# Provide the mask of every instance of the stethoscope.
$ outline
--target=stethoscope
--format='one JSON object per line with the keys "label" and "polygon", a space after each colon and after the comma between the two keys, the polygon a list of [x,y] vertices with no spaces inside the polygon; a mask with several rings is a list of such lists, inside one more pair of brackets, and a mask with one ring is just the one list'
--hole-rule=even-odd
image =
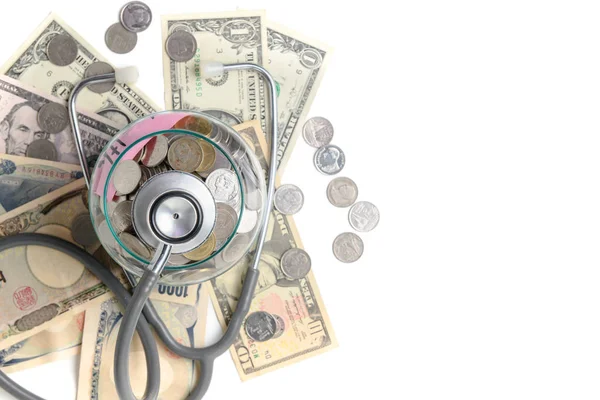
{"label": "stethoscope", "polygon": [[[208,390],[212,377],[214,360],[228,350],[238,335],[251,304],[259,275],[258,266],[266,237],[269,217],[271,213],[275,186],[276,162],[278,136],[276,94],[276,83],[268,71],[259,65],[248,63],[226,64],[215,62],[202,62],[201,67],[201,77],[216,77],[228,71],[243,70],[252,70],[262,75],[268,86],[269,98],[269,127],[271,139],[267,191],[254,257],[248,268],[240,297],[227,329],[219,341],[205,348],[194,348],[182,345],[174,339],[148,299],[151,292],[157,283],[173,249],[195,248],[206,235],[206,231],[212,229],[211,225],[200,226],[193,218],[198,218],[195,202],[201,203],[204,193],[200,184],[195,192],[193,182],[184,182],[193,188],[185,193],[175,190],[168,191],[148,212],[147,218],[140,218],[140,224],[150,220],[149,226],[142,226],[156,245],[156,250],[146,270],[137,285],[132,296],[108,270],[81,248],[56,237],[32,233],[21,234],[0,240],[0,252],[13,247],[32,245],[43,246],[64,252],[79,261],[110,288],[118,299],[126,308],[117,338],[114,369],[116,390],[122,400],[137,400],[130,386],[129,365],[130,346],[136,329],[140,337],[145,352],[148,375],[143,400],[158,399],[160,380],[160,365],[158,351],[149,324],[153,326],[156,332],[168,349],[179,356],[199,362],[201,371],[198,383],[191,393],[188,399],[201,399]],[[87,187],[90,189],[91,175],[86,159],[75,107],[78,94],[89,85],[99,83],[131,83],[137,79],[137,69],[125,68],[114,72],[85,78],[75,85],[68,103],[69,115],[79,159]],[[0,386],[17,398],[27,400],[44,400],[17,384],[0,371]],[[159,175],[144,185],[136,196],[142,199],[160,191],[165,180],[176,186],[178,181],[169,180],[169,176],[173,171]],[[164,217],[175,214],[184,216],[176,219]]]}

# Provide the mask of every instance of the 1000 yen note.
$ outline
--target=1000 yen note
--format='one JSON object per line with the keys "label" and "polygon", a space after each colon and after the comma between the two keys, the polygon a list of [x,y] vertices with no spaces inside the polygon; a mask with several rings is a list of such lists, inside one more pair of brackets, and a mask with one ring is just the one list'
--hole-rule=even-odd
{"label": "1000 yen note", "polygon": [[[1,68],[0,72],[13,78],[33,86],[45,93],[67,100],[75,84],[82,80],[86,69],[89,65],[97,61],[107,61],[103,56],[55,14],[50,14],[25,42],[21,47]],[[143,93],[135,85],[115,84],[110,91],[100,94],[87,90],[82,91],[78,99],[78,104],[83,109],[100,115],[114,121],[115,125],[120,128],[141,117],[157,111],[158,107]],[[74,61],[66,66],[58,66],[49,61],[48,54],[48,45],[58,34],[67,34],[77,43],[77,55]]]}
{"label": "1000 yen note", "polygon": [[[260,276],[249,313],[249,317],[256,312],[264,312],[271,322],[277,321],[276,331],[262,338],[250,337],[247,332],[261,330],[260,321],[256,327],[247,317],[243,327],[230,350],[241,379],[246,380],[331,349],[338,345],[329,318],[312,272],[305,277],[298,280],[290,280],[283,274],[280,264],[281,256],[289,249],[302,247],[300,237],[292,218],[274,211],[269,223],[267,239],[259,264]],[[251,253],[229,271],[210,281],[211,296],[219,320],[223,327],[228,324],[237,304],[247,268],[252,259]],[[252,122],[242,128],[236,127],[242,136],[251,142],[264,169],[267,169],[268,152],[258,122]],[[264,327],[264,332],[268,331],[270,327]]]}
{"label": "1000 yen note", "polygon": [[11,373],[31,368],[79,354],[82,340],[84,323],[84,317],[85,311],[66,318],[58,319],[51,324],[48,328],[26,339],[0,351],[0,369],[6,373]]}
{"label": "1000 yen note", "polygon": [[[101,303],[99,307],[86,311],[85,325],[81,353],[77,399],[81,400],[118,399],[113,377],[113,369],[116,341],[124,310],[115,298],[108,298]],[[206,291],[197,287],[195,305],[184,305],[158,301],[152,302],[159,315],[176,341],[186,346],[201,347],[204,342],[207,301]],[[198,365],[193,361],[179,357],[166,348],[157,337],[161,373],[160,398],[177,400],[187,398],[195,384]],[[133,392],[140,399],[143,394],[147,377],[144,352],[137,332],[133,340],[129,357],[131,381]]]}
{"label": "1000 yen note", "polygon": [[[13,155],[47,159],[76,165],[80,165],[73,134],[70,124],[65,121],[64,128],[61,132],[51,134],[44,131],[38,122],[38,113],[43,106],[51,103],[66,107],[66,102],[42,92],[14,79],[4,76],[0,76],[0,139],[0,152]],[[100,152],[106,144],[118,131],[116,124],[112,121],[97,115],[79,112],[78,117],[87,164],[93,165]],[[32,143],[43,144],[32,152],[29,148]]]}
{"label": "1000 yen note", "polygon": [[13,156],[6,154],[0,154],[0,215],[12,210],[51,192],[75,180],[83,177],[80,167],[74,165],[24,157]]}
{"label": "1000 yen note", "polygon": [[[163,64],[165,88],[165,103],[167,108],[175,110],[184,109],[205,111],[232,126],[248,120],[258,120],[264,123],[265,119],[264,84],[258,74],[253,71],[230,71],[220,76],[206,79],[200,76],[200,61],[216,61],[224,63],[240,63],[247,62],[264,65],[266,52],[266,29],[264,11],[236,11],[208,14],[194,14],[175,16],[163,16],[162,21],[163,49]],[[166,52],[168,36],[177,31],[183,31],[191,33],[197,41],[197,48],[194,58],[185,63],[173,61]]]}
{"label": "1000 yen note", "polygon": [[265,66],[277,82],[278,88],[277,106],[278,106],[279,139],[277,155],[277,164],[279,171],[283,170],[289,159],[307,114],[315,97],[329,61],[331,57],[332,49],[325,45],[269,21],[267,25],[268,53],[268,59]]}

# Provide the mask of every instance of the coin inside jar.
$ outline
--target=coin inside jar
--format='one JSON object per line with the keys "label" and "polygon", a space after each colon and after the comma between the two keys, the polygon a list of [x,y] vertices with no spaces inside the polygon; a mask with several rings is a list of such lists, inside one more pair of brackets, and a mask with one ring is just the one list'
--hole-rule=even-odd
{"label": "coin inside jar", "polygon": [[200,164],[196,170],[196,172],[204,172],[214,167],[216,158],[216,152],[214,147],[209,143],[202,139],[198,139],[198,143],[200,144],[202,151],[202,160]]}
{"label": "coin inside jar", "polygon": [[62,33],[53,37],[48,44],[47,49],[47,56],[51,63],[57,66],[67,66],[74,62],[78,53],[78,46],[76,41],[67,33]]}
{"label": "coin inside jar", "polygon": [[32,158],[42,159],[52,161],[58,161],[58,152],[56,148],[52,142],[48,140],[44,139],[37,139],[30,143],[26,151],[26,156]]}
{"label": "coin inside jar", "polygon": [[[86,78],[94,76],[107,74],[115,72],[114,68],[109,64],[101,61],[97,61],[89,65],[86,69],[84,73],[84,77]],[[104,83],[97,83],[88,85],[87,88],[93,92],[99,94],[107,92],[111,90],[114,85],[114,82],[108,82]]]}
{"label": "coin inside jar", "polygon": [[235,173],[227,169],[218,169],[211,173],[206,180],[206,185],[214,197],[216,202],[220,202],[225,203],[235,208],[239,205],[241,193],[240,192],[239,182]]}
{"label": "coin inside jar", "polygon": [[217,213],[214,231],[217,242],[216,247],[220,248],[223,243],[229,238],[234,231],[238,221],[238,217],[236,211],[230,206],[224,203],[216,203],[216,209]]}
{"label": "coin inside jar", "polygon": [[112,179],[114,187],[120,196],[129,194],[135,190],[140,182],[142,174],[139,164],[133,160],[126,160],[120,162],[115,168]]}
{"label": "coin inside jar", "polygon": [[210,235],[205,242],[195,249],[189,252],[181,254],[186,258],[193,261],[201,261],[211,255],[215,249],[216,245],[216,237],[214,232],[210,234]]}
{"label": "coin inside jar", "polygon": [[128,249],[145,260],[149,260],[151,257],[151,253],[147,246],[140,241],[137,237],[129,233],[125,232],[122,232],[119,234],[119,238],[123,244]]}
{"label": "coin inside jar", "polygon": [[111,222],[114,229],[118,233],[131,230],[133,226],[132,223],[132,218],[131,214],[132,210],[132,201],[126,200],[118,203],[111,214]]}
{"label": "coin inside jar", "polygon": [[192,173],[198,168],[202,161],[202,149],[196,139],[191,137],[183,137],[174,141],[169,148],[167,158],[169,164],[176,170]]}
{"label": "coin inside jar", "polygon": [[173,127],[173,129],[180,129],[192,131],[198,133],[209,136],[211,135],[213,127],[211,122],[206,119],[196,116],[192,115],[188,115],[177,122]]}
{"label": "coin inside jar", "polygon": [[53,135],[61,132],[69,126],[69,117],[67,108],[61,104],[50,102],[40,108],[37,117],[38,124],[43,131]]}
{"label": "coin inside jar", "polygon": [[155,167],[162,163],[166,159],[169,148],[167,138],[163,135],[158,135],[149,140],[144,149],[144,153],[141,159],[142,164],[148,167]]}

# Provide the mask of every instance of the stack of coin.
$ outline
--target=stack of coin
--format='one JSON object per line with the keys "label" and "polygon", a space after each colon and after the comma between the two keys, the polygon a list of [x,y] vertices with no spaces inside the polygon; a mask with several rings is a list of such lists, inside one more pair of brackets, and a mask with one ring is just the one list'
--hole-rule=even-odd
{"label": "stack of coin", "polygon": [[257,342],[264,342],[270,340],[279,338],[285,332],[285,322],[283,318],[278,315],[264,311],[256,311],[248,315],[244,324],[246,333],[251,339]]}
{"label": "stack of coin", "polygon": [[146,30],[150,25],[152,21],[152,13],[149,7],[144,3],[140,1],[131,1],[123,6],[120,13],[120,21],[110,26],[107,30],[105,36],[105,42],[108,48],[115,53],[120,54],[128,53],[134,49],[137,43],[137,34]]}

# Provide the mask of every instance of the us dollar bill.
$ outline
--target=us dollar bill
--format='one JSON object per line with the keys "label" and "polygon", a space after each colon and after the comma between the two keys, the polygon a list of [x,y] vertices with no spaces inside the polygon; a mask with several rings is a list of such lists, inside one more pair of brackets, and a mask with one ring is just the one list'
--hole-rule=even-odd
{"label": "us dollar bill", "polygon": [[[53,12],[39,26],[12,57],[1,67],[0,72],[12,78],[33,86],[43,92],[67,100],[75,84],[81,80],[87,67],[97,61],[108,62],[104,57],[61,19]],[[157,111],[158,107],[142,92],[135,85],[115,84],[109,92],[98,94],[88,90],[82,91],[78,99],[78,104],[83,109],[100,115],[113,121],[118,128],[122,128],[134,120]],[[73,38],[77,44],[78,50],[76,59],[69,65],[62,67],[56,66],[49,61],[47,53],[48,45],[57,34],[67,34]]]}
{"label": "us dollar bill", "polygon": [[[37,119],[39,110],[47,103],[56,103],[66,107],[66,102],[51,96],[14,79],[4,76],[0,76],[0,153],[22,156],[26,155],[29,145],[36,140],[43,139],[50,141],[54,147],[57,161],[76,165],[80,165],[73,134],[70,124],[59,133],[49,134],[41,129]],[[80,112],[78,116],[86,160],[90,166],[93,166],[98,156],[105,145],[119,130],[116,123],[104,117],[84,112]]]}
{"label": "us dollar bill", "polygon": [[277,155],[278,171],[283,171],[292,153],[293,149],[324,75],[332,54],[332,49],[328,46],[270,21],[267,24],[267,31],[268,51],[266,68],[273,76],[277,83],[278,96],[277,100],[279,137]]}
{"label": "us dollar bill", "polygon": [[[251,71],[237,71],[227,72],[220,76],[207,79],[200,77],[200,61],[217,61],[225,63],[237,63],[248,62],[263,65],[265,61],[267,41],[264,11],[236,11],[216,13],[162,16],[163,62],[165,93],[165,104],[168,109],[178,110],[183,109],[204,111],[231,125],[235,125],[250,120],[259,120],[263,125],[266,120],[266,112],[264,84],[258,73]],[[185,31],[190,33],[196,38],[197,48],[194,58],[185,63],[172,61],[166,52],[165,45],[169,35],[176,31]]]}
{"label": "us dollar bill", "polygon": [[83,334],[85,312],[82,312],[62,319],[58,318],[46,329],[34,335],[0,351],[0,367],[4,373],[11,373],[31,368],[70,357],[80,353]]}
{"label": "us dollar bill", "polygon": [[83,177],[80,166],[24,157],[13,156],[6,154],[0,154],[0,215],[12,210],[51,192],[73,181]]}
{"label": "us dollar bill", "polygon": [[[307,276],[299,280],[287,280],[280,267],[281,256],[289,249],[302,247],[301,239],[292,217],[273,211],[268,227],[268,233],[259,266],[260,276],[249,313],[264,311],[277,316],[282,323],[281,330],[278,336],[262,342],[256,341],[247,335],[244,324],[230,351],[240,377],[244,381],[329,350],[337,346],[337,341],[313,273],[309,272]],[[211,298],[220,322],[223,327],[227,326],[236,307],[242,287],[242,283],[248,266],[252,261],[251,253],[229,271],[210,281]],[[247,126],[241,129],[237,127],[244,137],[251,139],[263,168],[267,170],[268,150],[258,122],[250,122]]]}
{"label": "us dollar bill", "polygon": [[[100,303],[99,307],[86,311],[85,324],[82,345],[77,397],[78,400],[117,399],[118,395],[114,385],[113,370],[116,340],[123,317],[123,308],[115,298],[108,298]],[[194,305],[184,305],[158,301],[153,301],[154,307],[176,341],[186,346],[200,347],[204,344],[205,326],[203,318],[206,312],[207,300],[206,290],[196,287],[197,291],[194,296],[196,300]],[[197,374],[197,363],[175,355],[157,338],[161,370],[160,397],[166,399],[186,399],[194,387]],[[130,368],[132,390],[137,397],[142,399],[147,377],[146,368]],[[144,365],[145,357],[139,336],[135,335],[128,361],[130,366]]]}

